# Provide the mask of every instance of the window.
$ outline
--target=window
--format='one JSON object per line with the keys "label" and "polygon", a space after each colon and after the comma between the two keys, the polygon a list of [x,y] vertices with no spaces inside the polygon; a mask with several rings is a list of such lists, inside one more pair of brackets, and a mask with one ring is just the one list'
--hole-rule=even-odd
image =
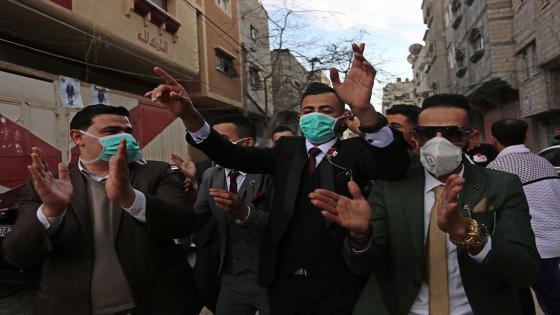
{"label": "window", "polygon": [[542,9],[543,9],[550,4],[550,0],[537,0],[538,6]]}
{"label": "window", "polygon": [[292,82],[292,86],[299,90],[303,90],[304,86],[303,86],[302,82],[301,82],[297,80],[293,79]]}
{"label": "window", "polygon": [[460,68],[464,67],[464,54],[461,49],[456,49],[455,55],[455,59],[457,67]]}
{"label": "window", "polygon": [[459,0],[452,0],[450,4],[449,9],[451,20],[452,21],[451,25],[455,30],[459,26],[463,18],[463,16],[461,12],[461,1]]}
{"label": "window", "polygon": [[453,69],[455,66],[455,51],[454,47],[450,47],[450,49],[448,51],[448,65],[450,69]]}
{"label": "window", "polygon": [[167,11],[167,0],[148,0],[160,8],[166,11]]}
{"label": "window", "polygon": [[462,77],[466,73],[465,60],[465,56],[462,50],[460,49],[456,49],[455,55],[456,69],[457,67],[456,76],[458,77]]}
{"label": "window", "polygon": [[458,14],[458,12],[461,7],[461,1],[459,0],[452,0],[451,5],[451,9],[454,14]]}
{"label": "window", "polygon": [[519,72],[521,81],[526,80],[530,78],[537,63],[536,56],[536,46],[534,42],[524,48],[520,53],[521,57],[521,68]]}
{"label": "window", "polygon": [[235,69],[233,61],[233,57],[232,57],[226,53],[219,49],[216,49],[216,67],[218,71],[222,72],[227,75],[233,77],[237,75],[237,71]]}
{"label": "window", "polygon": [[471,32],[470,38],[470,42],[472,47],[475,52],[484,49],[485,46],[484,42],[484,38],[481,33],[477,28],[474,28]]}
{"label": "window", "polygon": [[471,62],[475,63],[479,60],[481,59],[484,54],[484,50],[485,46],[484,38],[478,28],[473,28],[470,34],[469,40],[472,48],[473,53],[469,58]]}
{"label": "window", "polygon": [[253,42],[258,43],[259,35],[258,30],[252,25],[250,25],[250,35]]}
{"label": "window", "polygon": [[225,11],[229,13],[230,11],[230,0],[216,0],[216,3]]}
{"label": "window", "polygon": [[249,70],[249,77],[251,86],[253,89],[257,89],[261,88],[261,81],[258,68],[252,67]]}

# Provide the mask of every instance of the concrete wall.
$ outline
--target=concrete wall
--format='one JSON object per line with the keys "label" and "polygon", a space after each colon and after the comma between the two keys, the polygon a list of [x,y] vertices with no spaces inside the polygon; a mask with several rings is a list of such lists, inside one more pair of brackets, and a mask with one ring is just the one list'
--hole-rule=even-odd
{"label": "concrete wall", "polygon": [[271,54],[273,76],[272,83],[274,107],[275,111],[286,111],[299,107],[301,95],[306,86],[306,70],[288,50],[274,50]]}
{"label": "concrete wall", "polygon": [[[267,110],[267,115],[271,116],[273,112],[271,81],[271,68],[269,38],[268,16],[266,11],[259,0],[245,0],[239,2],[241,41],[245,50],[245,70],[245,91],[247,95],[245,102],[249,111],[253,105],[259,108],[258,112],[261,116]],[[260,84],[256,86],[251,84],[251,79],[249,75],[251,68],[258,70]],[[258,32],[256,39],[252,38],[251,31],[251,27],[254,27]],[[264,78],[268,78],[265,86]],[[269,90],[265,94],[265,89]]]}

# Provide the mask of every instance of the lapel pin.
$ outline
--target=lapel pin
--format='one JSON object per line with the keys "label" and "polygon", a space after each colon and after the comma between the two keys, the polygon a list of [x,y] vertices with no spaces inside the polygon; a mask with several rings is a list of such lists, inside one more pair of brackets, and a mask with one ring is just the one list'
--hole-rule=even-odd
{"label": "lapel pin", "polygon": [[479,183],[475,183],[473,186],[473,187],[475,190],[479,190],[481,187]]}
{"label": "lapel pin", "polygon": [[249,184],[252,186],[256,184],[256,181],[255,180],[251,180]]}

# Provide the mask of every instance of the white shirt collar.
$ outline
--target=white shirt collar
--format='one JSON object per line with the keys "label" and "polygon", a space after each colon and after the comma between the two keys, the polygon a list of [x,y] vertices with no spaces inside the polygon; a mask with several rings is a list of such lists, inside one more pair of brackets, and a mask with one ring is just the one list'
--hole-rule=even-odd
{"label": "white shirt collar", "polygon": [[80,158],[78,161],[78,167],[80,171],[81,172],[85,175],[88,176],[97,181],[101,181],[107,179],[108,177],[108,175],[104,176],[101,176],[87,170],[86,170],[82,164],[83,163]]}
{"label": "white shirt collar", "polygon": [[497,158],[501,157],[508,154],[515,153],[525,153],[532,152],[523,144],[519,144],[521,145],[513,145],[505,148],[498,154]]}
{"label": "white shirt collar", "polygon": [[[427,193],[431,191],[436,187],[441,185],[445,186],[445,183],[443,183],[436,178],[432,176],[429,172],[424,169],[425,179],[425,193]],[[465,168],[462,164],[462,168],[458,175],[463,178]]]}
{"label": "white shirt collar", "polygon": [[[325,154],[329,149],[335,145],[338,140],[338,137],[336,137],[331,140],[317,146],[316,147],[320,149],[321,151],[321,153]],[[309,150],[314,147],[315,147],[315,145],[314,145],[306,139],[305,143],[306,147],[306,151],[308,155],[309,154]]]}
{"label": "white shirt collar", "polygon": [[[232,170],[233,169],[225,168],[224,167],[226,177],[230,175],[229,174]],[[246,176],[247,174],[247,173],[240,171],[237,172],[242,176]]]}

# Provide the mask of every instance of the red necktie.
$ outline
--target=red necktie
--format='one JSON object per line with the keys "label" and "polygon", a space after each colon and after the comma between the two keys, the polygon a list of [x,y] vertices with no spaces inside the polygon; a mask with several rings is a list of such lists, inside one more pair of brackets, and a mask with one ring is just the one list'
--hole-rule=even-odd
{"label": "red necktie", "polygon": [[316,158],[317,155],[322,152],[319,148],[315,147],[309,149],[309,157],[307,165],[307,171],[310,176],[314,171],[317,165]]}
{"label": "red necktie", "polygon": [[236,194],[238,191],[237,182],[236,180],[239,175],[239,172],[235,170],[231,170],[228,175],[229,179],[229,192],[234,193]]}

